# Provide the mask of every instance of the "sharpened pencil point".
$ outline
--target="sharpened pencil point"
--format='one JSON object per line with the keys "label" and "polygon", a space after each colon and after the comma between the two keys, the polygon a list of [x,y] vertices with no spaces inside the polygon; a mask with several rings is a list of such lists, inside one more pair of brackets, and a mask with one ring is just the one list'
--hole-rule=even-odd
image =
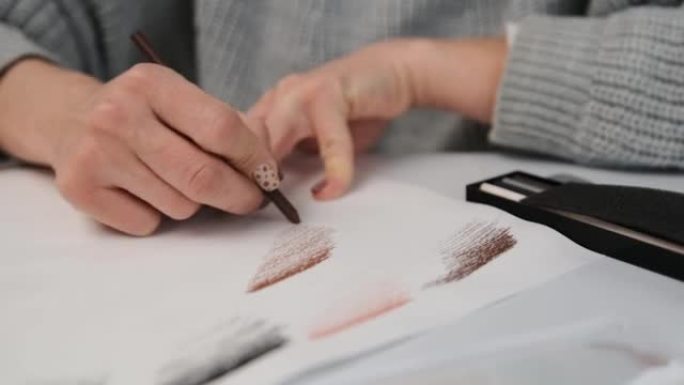
{"label": "sharpened pencil point", "polygon": [[274,204],[283,214],[289,221],[295,224],[301,223],[300,217],[297,211],[288,199],[278,190],[271,191],[264,191],[264,193]]}

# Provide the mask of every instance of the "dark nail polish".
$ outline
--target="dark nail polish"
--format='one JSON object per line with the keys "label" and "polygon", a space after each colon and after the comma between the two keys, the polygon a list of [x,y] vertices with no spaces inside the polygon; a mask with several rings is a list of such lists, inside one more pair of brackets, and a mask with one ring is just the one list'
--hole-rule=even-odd
{"label": "dark nail polish", "polygon": [[311,192],[315,195],[319,194],[327,185],[327,181],[326,180],[322,180],[312,187]]}
{"label": "dark nail polish", "polygon": [[284,175],[281,170],[278,170],[278,176],[280,181],[282,182],[284,179]]}

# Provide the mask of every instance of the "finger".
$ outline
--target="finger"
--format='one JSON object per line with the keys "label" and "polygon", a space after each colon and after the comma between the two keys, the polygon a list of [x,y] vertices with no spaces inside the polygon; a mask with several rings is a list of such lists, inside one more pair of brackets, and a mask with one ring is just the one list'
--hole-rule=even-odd
{"label": "finger", "polygon": [[[246,175],[250,176],[266,190],[278,189],[277,164],[266,146],[246,126],[239,113],[223,102],[209,95],[176,73],[166,68],[152,64],[144,64],[135,66],[133,78],[144,79],[143,84],[150,85],[139,90],[146,96],[153,111],[162,121],[190,139],[201,148],[229,161],[231,165]],[[265,168],[269,169],[267,173],[260,172]]]}
{"label": "finger", "polygon": [[356,153],[361,153],[366,151],[373,147],[380,139],[387,125],[387,120],[378,120],[374,119],[372,120],[363,120],[352,122],[350,125],[350,130]]}
{"label": "finger", "polygon": [[248,113],[249,116],[263,121],[268,134],[270,148],[276,159],[281,159],[288,155],[300,140],[311,135],[310,125],[306,116],[302,110],[302,100],[305,90],[302,86],[302,76],[298,74],[291,74],[282,79],[277,86],[266,92]]}
{"label": "finger", "polygon": [[112,187],[117,187],[127,191],[169,217],[178,220],[186,219],[193,215],[199,208],[199,204],[192,201],[158,177],[139,159],[132,152],[122,149],[115,160],[117,166],[110,171],[111,175],[108,179]]}
{"label": "finger", "polygon": [[259,118],[248,113],[244,113],[240,111],[237,111],[239,115],[249,130],[255,135],[259,141],[267,146],[273,155],[273,153],[269,146],[270,140],[269,134],[267,128],[263,119]]}
{"label": "finger", "polygon": [[319,145],[319,151],[324,163],[326,180],[313,187],[314,198],[323,200],[331,199],[341,196],[350,186],[353,178],[354,168],[354,157],[353,144],[348,126],[344,102],[338,97],[328,94],[323,94],[318,98],[314,99],[310,108],[310,114],[314,131]]}
{"label": "finger", "polygon": [[265,119],[266,116],[271,107],[276,95],[276,89],[271,89],[264,93],[260,98],[249,110],[247,113],[248,117],[256,119]]}
{"label": "finger", "polygon": [[[264,120],[254,117],[247,115],[244,119],[248,127],[258,138],[261,142],[266,144],[270,146],[270,134]],[[272,149],[270,149],[272,154],[278,159],[278,157],[274,154]]]}
{"label": "finger", "polygon": [[256,210],[263,201],[263,195],[256,185],[245,176],[228,165],[225,161],[204,152],[172,130],[150,117],[148,126],[143,128],[145,135],[137,135],[137,141],[131,145],[138,157],[160,178],[193,202],[204,204],[235,214],[245,214]]}
{"label": "finger", "polygon": [[92,199],[88,200],[80,209],[86,212],[99,222],[117,230],[131,235],[140,236],[150,235],[157,229],[161,221],[161,217],[160,213],[145,203],[135,198],[129,194],[123,191],[114,189],[101,188],[92,193]]}
{"label": "finger", "polygon": [[265,119],[272,107],[278,95],[282,95],[292,89],[297,85],[301,84],[303,76],[294,72],[280,80],[276,86],[264,93],[256,103],[252,106],[248,112],[249,117],[261,119]]}
{"label": "finger", "polygon": [[254,132],[261,142],[266,144],[271,152],[277,160],[281,159],[278,155],[274,153],[271,143],[270,133],[265,123],[267,111],[268,111],[274,98],[275,94],[275,90],[269,90],[248,110],[244,119],[247,123],[249,128]]}
{"label": "finger", "polygon": [[305,138],[311,136],[311,129],[307,115],[303,108],[302,96],[295,91],[279,95],[275,100],[265,120],[265,124],[269,132],[270,146],[277,159],[281,159],[291,153],[296,144]]}
{"label": "finger", "polygon": [[[362,153],[367,151],[377,144],[388,122],[384,120],[363,120],[352,122],[349,124],[354,147],[354,153]],[[307,138],[297,143],[297,149],[310,154],[319,154],[318,144],[315,138]]]}

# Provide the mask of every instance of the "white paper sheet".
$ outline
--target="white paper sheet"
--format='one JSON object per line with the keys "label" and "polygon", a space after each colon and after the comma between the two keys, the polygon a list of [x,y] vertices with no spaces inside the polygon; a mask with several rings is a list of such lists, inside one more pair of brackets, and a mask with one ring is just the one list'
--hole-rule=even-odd
{"label": "white paper sheet", "polygon": [[363,364],[366,369],[358,368],[347,373],[340,370],[329,371],[325,377],[314,376],[297,381],[297,385],[424,385],[475,385],[495,384],[518,385],[572,385],[581,384],[630,385],[634,384],[663,385],[684,383],[684,367],[677,353],[666,348],[669,342],[661,340],[654,331],[637,324],[614,318],[601,317],[543,327],[534,327],[513,335],[484,337],[473,344],[455,344],[450,352],[433,355],[429,352],[424,356],[395,359],[392,366],[375,366]]}
{"label": "white paper sheet", "polygon": [[[257,292],[247,293],[248,285],[277,237],[290,227],[272,207],[249,218],[231,218],[215,212],[206,212],[184,224],[170,226],[155,237],[140,239],[125,237],[96,227],[57,203],[54,194],[42,197],[58,207],[45,204],[44,209],[55,211],[35,228],[34,239],[21,239],[26,233],[17,232],[0,259],[0,384],[35,383],[150,384],[157,378],[157,370],[194,339],[235,316],[265,319],[281,328],[289,343],[218,380],[220,384],[276,384],[306,369],[359,353],[445,323],[555,277],[592,260],[596,256],[546,227],[529,223],[489,207],[456,201],[417,187],[379,180],[367,180],[347,197],[331,203],[314,203],[304,188],[288,192],[307,226],[325,226],[331,229],[335,247],[327,259],[309,269]],[[474,221],[509,228],[517,244],[461,281],[432,287],[425,286],[446,274],[441,248],[446,240]],[[327,337],[311,340],[312,333],[360,307],[372,307],[376,297],[400,298],[396,309]],[[19,223],[23,216],[10,212]]]}

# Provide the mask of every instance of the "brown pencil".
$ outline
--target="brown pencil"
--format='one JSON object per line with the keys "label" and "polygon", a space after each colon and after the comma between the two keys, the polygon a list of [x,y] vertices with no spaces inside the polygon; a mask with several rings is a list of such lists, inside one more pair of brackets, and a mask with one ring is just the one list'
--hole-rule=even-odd
{"label": "brown pencil", "polygon": [[[282,213],[289,221],[296,224],[300,223],[300,218],[298,212],[288,199],[278,190],[267,191],[260,188],[263,193]],[[165,65],[160,56],[156,52],[147,38],[141,31],[136,31],[131,37],[131,39],[135,44],[148,58],[152,62],[161,65]]]}

